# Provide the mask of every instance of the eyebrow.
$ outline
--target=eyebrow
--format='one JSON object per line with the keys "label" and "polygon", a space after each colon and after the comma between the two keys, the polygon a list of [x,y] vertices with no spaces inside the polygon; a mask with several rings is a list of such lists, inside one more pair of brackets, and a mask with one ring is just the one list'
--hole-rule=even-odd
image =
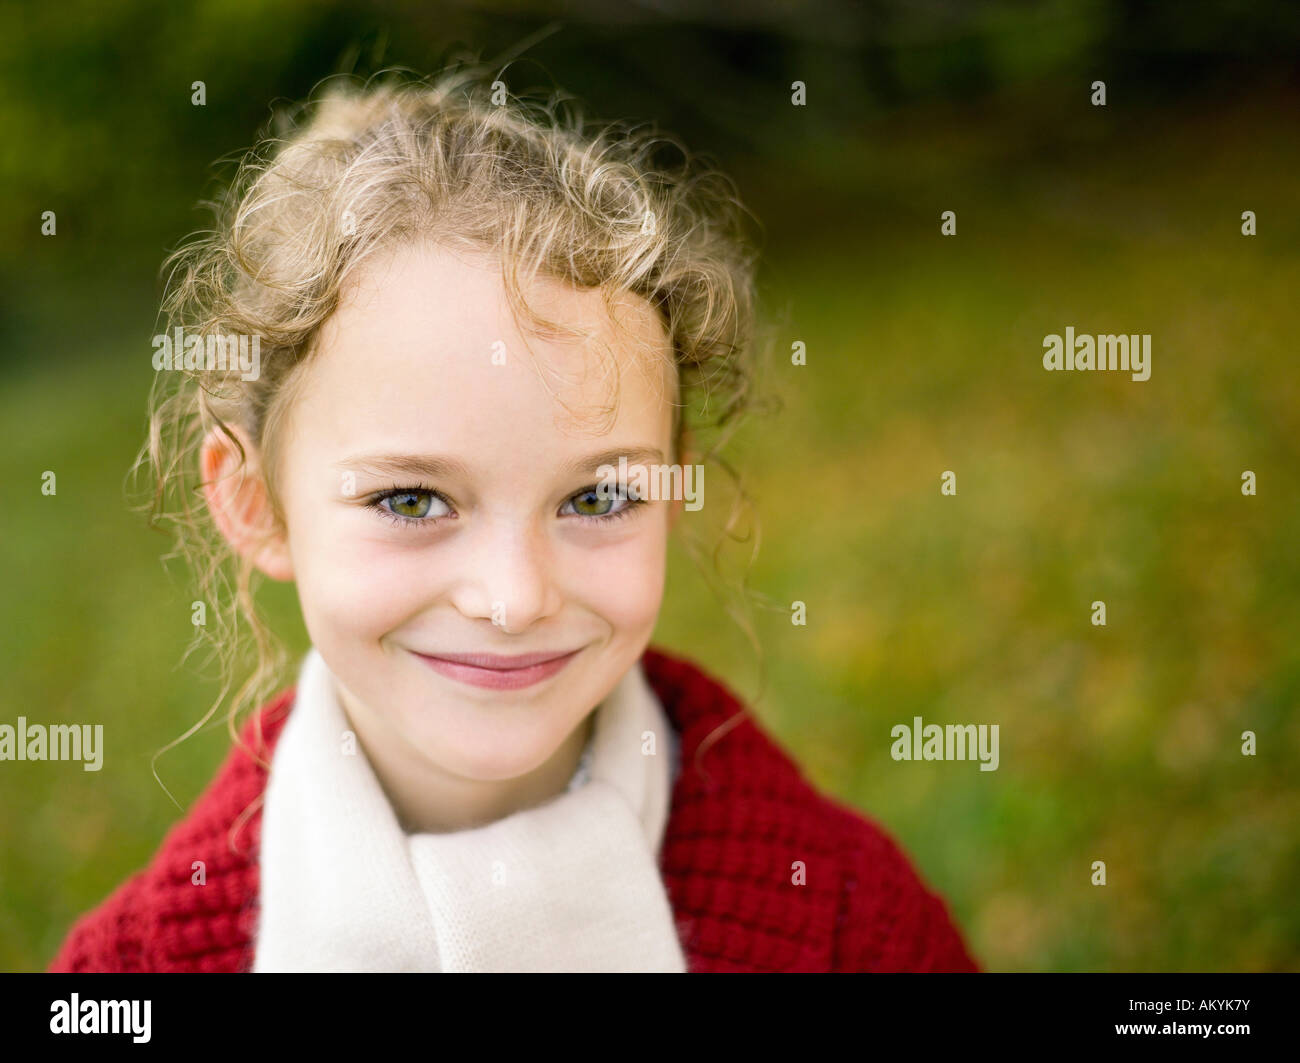
{"label": "eyebrow", "polygon": [[[436,479],[460,478],[471,479],[468,466],[456,458],[434,455],[376,454],[353,456],[338,462],[337,467],[390,476],[413,475]],[[657,447],[642,445],[628,448],[613,448],[571,461],[563,467],[566,473],[575,474],[593,471],[604,465],[617,466],[620,458],[625,458],[629,466],[643,462],[664,463],[664,453]]]}

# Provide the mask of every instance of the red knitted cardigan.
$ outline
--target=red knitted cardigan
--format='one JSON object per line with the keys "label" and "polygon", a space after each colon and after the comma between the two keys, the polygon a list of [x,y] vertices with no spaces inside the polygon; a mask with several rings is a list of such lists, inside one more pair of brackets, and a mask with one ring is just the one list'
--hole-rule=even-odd
{"label": "red knitted cardigan", "polygon": [[[941,899],[926,886],[893,839],[869,819],[815,791],[788,757],[768,738],[730,690],[684,659],[649,647],[642,660],[647,678],[680,736],[682,757],[659,863],[690,972],[922,972],[979,970]],[[75,923],[49,969],[58,972],[246,972],[251,970],[259,888],[258,847],[266,772],[237,744],[189,813],[170,830],[151,862]],[[263,757],[267,762],[294,701],[291,687],[259,710]],[[697,766],[694,754],[705,736],[738,712],[745,715],[708,744]],[[243,732],[244,744],[257,749],[257,719],[250,719]],[[205,865],[206,883],[194,884],[196,860]],[[798,861],[804,865],[803,885],[791,867]]]}

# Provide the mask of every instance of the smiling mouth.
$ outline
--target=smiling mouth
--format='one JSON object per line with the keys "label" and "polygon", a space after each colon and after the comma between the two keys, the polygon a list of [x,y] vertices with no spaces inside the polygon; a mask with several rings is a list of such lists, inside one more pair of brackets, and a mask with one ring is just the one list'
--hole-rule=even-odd
{"label": "smiling mouth", "polygon": [[496,690],[519,689],[533,685],[554,675],[563,669],[581,650],[564,652],[545,652],[514,656],[487,654],[424,654],[413,651],[414,655],[436,672],[446,677],[475,686]]}

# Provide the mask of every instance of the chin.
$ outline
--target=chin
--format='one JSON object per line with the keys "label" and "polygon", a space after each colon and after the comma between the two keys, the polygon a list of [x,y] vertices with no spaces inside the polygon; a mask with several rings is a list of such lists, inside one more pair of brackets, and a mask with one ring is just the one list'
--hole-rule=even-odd
{"label": "chin", "polygon": [[[460,777],[483,782],[501,782],[525,776],[542,767],[562,746],[572,730],[565,719],[547,712],[547,706],[540,705],[508,708],[470,707],[467,714],[408,720],[406,730],[407,739],[431,764]],[[482,719],[483,715],[497,715],[497,719]]]}
{"label": "chin", "polygon": [[502,756],[497,752],[469,750],[448,751],[440,763],[461,777],[481,782],[503,782],[525,776],[541,768],[554,753],[554,749],[547,751],[524,751],[511,756]]}

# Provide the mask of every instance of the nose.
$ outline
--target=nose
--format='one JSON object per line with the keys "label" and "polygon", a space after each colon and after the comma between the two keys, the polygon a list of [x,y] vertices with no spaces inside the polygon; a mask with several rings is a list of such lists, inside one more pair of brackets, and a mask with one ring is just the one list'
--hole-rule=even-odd
{"label": "nose", "polygon": [[538,621],[558,612],[561,597],[553,568],[554,559],[544,531],[524,520],[498,517],[480,521],[478,528],[469,529],[462,564],[451,598],[458,611],[472,619],[487,619],[508,634],[523,633]]}

